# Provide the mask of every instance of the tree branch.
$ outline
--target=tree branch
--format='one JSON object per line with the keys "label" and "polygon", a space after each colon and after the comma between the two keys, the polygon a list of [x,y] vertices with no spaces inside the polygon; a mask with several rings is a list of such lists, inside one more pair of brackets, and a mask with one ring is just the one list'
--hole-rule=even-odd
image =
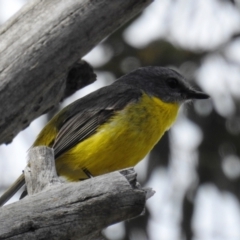
{"label": "tree branch", "polygon": [[102,229],[114,223],[135,217],[142,213],[144,209],[146,198],[154,193],[151,189],[142,189],[136,181],[136,174],[133,169],[126,169],[119,172],[115,172],[86,180],[81,182],[62,183],[56,175],[54,155],[52,149],[45,147],[37,147],[30,150],[29,155],[29,167],[25,169],[25,177],[29,195],[23,199],[15,203],[0,208],[0,239],[22,239],[26,240],[43,239],[82,239],[97,239]]}
{"label": "tree branch", "polygon": [[146,7],[152,0],[130,0],[126,1],[108,0],[33,0],[24,6],[17,14],[1,27],[0,32],[0,102],[2,103],[0,107],[0,143],[7,143],[11,141],[17,133],[27,126],[34,119],[47,111],[54,106],[69,93],[66,86],[67,76],[73,65],[103,39]]}

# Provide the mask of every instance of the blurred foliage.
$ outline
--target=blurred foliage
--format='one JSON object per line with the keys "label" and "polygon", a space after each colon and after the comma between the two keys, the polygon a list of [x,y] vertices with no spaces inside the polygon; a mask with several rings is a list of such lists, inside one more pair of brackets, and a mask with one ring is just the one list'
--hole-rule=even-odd
{"label": "blurred foliage", "polygon": [[[240,156],[239,126],[240,122],[239,114],[240,106],[239,101],[234,99],[237,110],[234,115],[225,117],[220,116],[214,108],[208,115],[203,116],[193,109],[187,113],[189,119],[198,125],[201,129],[204,137],[199,149],[199,162],[197,168],[198,180],[198,184],[187,191],[182,203],[182,222],[181,224],[183,236],[189,240],[193,238],[192,221],[195,205],[194,200],[197,192],[200,186],[207,183],[211,183],[218,187],[221,191],[228,191],[232,193],[240,200],[240,175],[233,179],[225,175],[222,162],[226,156],[231,155]],[[235,33],[218,47],[214,49],[203,50],[201,51],[180,47],[165,39],[161,39],[153,41],[147,46],[141,49],[134,48],[124,41],[123,34],[125,30],[131,23],[131,22],[116,31],[115,33],[102,43],[102,47],[107,51],[111,52],[112,56],[109,61],[97,69],[112,72],[117,78],[133,69],[142,66],[155,65],[181,67],[185,63],[194,67],[190,68],[190,72],[182,73],[186,76],[192,78],[201,66],[204,61],[206,56],[222,51],[234,41],[240,37],[239,33]],[[150,160],[147,169],[147,176],[143,184],[148,181],[154,169],[158,167],[167,167],[169,162],[170,150],[169,137],[167,133],[160,142],[155,147],[150,155]],[[135,239],[133,232],[145,230],[144,235],[148,237],[147,226],[151,214],[146,210],[146,214],[138,218],[132,220],[125,223],[126,233],[124,240]],[[238,6],[235,1],[219,0],[219,2],[228,2],[237,8]]]}

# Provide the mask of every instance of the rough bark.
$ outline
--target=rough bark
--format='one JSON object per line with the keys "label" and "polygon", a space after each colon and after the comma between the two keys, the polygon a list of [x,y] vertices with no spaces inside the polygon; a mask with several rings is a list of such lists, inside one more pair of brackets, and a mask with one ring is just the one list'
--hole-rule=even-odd
{"label": "rough bark", "polygon": [[56,173],[54,155],[52,149],[45,147],[37,147],[30,150],[29,155],[29,166],[25,170],[25,177],[29,195],[23,199],[15,203],[0,208],[0,239],[36,240],[45,239],[55,239],[59,240],[72,239],[100,239],[100,233],[102,229],[114,223],[135,217],[142,213],[144,209],[146,199],[152,196],[155,193],[150,189],[142,189],[136,181],[136,174],[133,169],[126,169],[119,172],[115,172],[86,180],[81,182],[63,183],[58,177]]}
{"label": "rough bark", "polygon": [[[130,0],[126,1],[110,0],[32,0],[27,4],[12,18],[0,28],[0,121],[0,143],[7,143],[11,141],[17,133],[26,127],[34,119],[47,111],[57,104],[62,99],[69,94],[68,78],[70,69],[72,69],[79,60],[97,44],[120,26],[133,17],[147,6],[152,0]],[[83,80],[85,84],[94,80],[91,76],[87,81]],[[71,81],[70,88],[74,85]],[[82,84],[75,84],[78,86]]]}

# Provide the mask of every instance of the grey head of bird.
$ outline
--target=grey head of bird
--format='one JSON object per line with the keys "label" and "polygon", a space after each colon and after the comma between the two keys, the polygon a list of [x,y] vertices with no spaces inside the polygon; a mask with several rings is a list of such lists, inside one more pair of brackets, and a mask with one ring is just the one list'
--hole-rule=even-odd
{"label": "grey head of bird", "polygon": [[203,92],[197,91],[190,86],[186,81],[183,76],[174,70],[166,67],[152,66],[142,67],[135,70],[126,75],[122,76],[119,80],[123,83],[133,85],[133,87],[136,87],[147,93],[149,95],[160,98],[162,101],[170,103],[182,103],[194,99],[206,99],[210,97]]}

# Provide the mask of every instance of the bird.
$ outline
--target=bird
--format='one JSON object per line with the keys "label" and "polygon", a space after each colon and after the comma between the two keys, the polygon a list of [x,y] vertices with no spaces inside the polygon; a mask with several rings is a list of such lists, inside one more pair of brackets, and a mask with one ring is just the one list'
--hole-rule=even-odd
{"label": "bird", "polygon": [[[110,85],[103,87],[77,100],[64,108],[51,119],[42,130],[31,147],[41,146],[45,146],[53,148],[55,157],[56,168],[58,176],[64,177],[68,181],[78,181],[126,168],[134,166],[146,156],[176,120],[181,105],[186,102],[196,99],[208,99],[208,95],[191,87],[181,74],[174,70],[167,67],[155,66],[150,66],[146,67],[141,67],[123,76]],[[10,199],[25,183],[24,174],[21,175],[0,198],[0,206]]]}

